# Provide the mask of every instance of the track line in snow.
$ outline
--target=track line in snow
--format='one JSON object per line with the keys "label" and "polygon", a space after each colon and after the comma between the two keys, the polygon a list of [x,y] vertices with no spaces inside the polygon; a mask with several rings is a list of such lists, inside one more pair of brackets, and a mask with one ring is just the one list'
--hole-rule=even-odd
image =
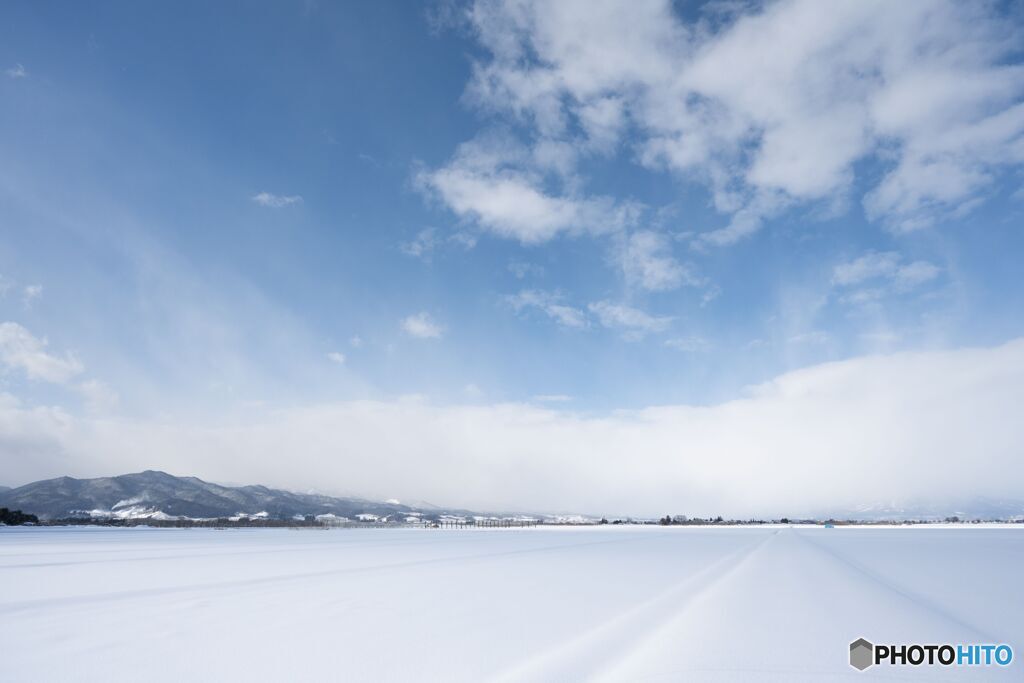
{"label": "track line in snow", "polygon": [[[9,569],[59,567],[113,563],[144,562],[166,560],[191,559],[200,555],[195,551],[202,551],[202,556],[219,558],[246,555],[267,555],[294,554],[312,551],[316,552],[383,547],[405,548],[411,546],[435,547],[437,539],[423,538],[412,539],[407,537],[399,540],[391,539],[384,541],[367,541],[357,542],[346,539],[343,543],[331,544],[304,543],[295,545],[282,545],[264,549],[230,550],[209,552],[211,546],[199,546],[177,549],[175,554],[153,555],[143,555],[135,557],[102,557],[93,559],[11,564],[0,564],[0,572]],[[105,554],[119,552],[141,552],[137,549],[126,549],[113,548],[109,549],[92,550],[92,554]],[[444,540],[450,543],[455,539],[449,537]],[[425,531],[422,533],[445,533]],[[325,533],[347,533],[329,531]]]}
{"label": "track line in snow", "polygon": [[775,537],[776,532],[764,538],[760,538],[739,550],[729,553],[677,583],[659,595],[621,613],[570,640],[566,643],[545,651],[505,671],[496,673],[491,679],[494,683],[516,681],[585,680],[606,666],[609,661],[620,656],[622,649],[640,641],[687,607],[687,603],[739,567]]}
{"label": "track line in snow", "polygon": [[31,610],[77,606],[113,601],[128,600],[179,594],[301,582],[310,579],[343,575],[404,569],[414,567],[485,560],[538,553],[544,553],[593,546],[622,543],[633,543],[661,538],[661,535],[630,536],[606,540],[553,545],[496,552],[451,556],[409,561],[333,569],[297,574],[293,573],[248,579],[211,582],[161,588],[147,588],[108,592],[88,595],[15,601],[0,605],[0,615],[22,612]]}
{"label": "track line in snow", "polygon": [[956,626],[974,633],[980,642],[999,642],[999,638],[972,623],[968,620],[943,607],[927,596],[922,595],[903,585],[870,569],[854,559],[832,548],[823,545],[801,533],[796,533],[797,538],[835,562],[844,566],[886,590],[899,596],[902,600],[915,609],[927,611]]}

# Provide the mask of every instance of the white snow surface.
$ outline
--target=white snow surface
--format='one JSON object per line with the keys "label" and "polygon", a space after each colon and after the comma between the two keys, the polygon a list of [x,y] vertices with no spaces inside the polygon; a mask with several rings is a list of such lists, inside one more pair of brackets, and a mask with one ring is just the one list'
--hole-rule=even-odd
{"label": "white snow surface", "polygon": [[[488,681],[693,681],[1024,680],[1024,593],[1019,582],[1024,561],[1024,527],[821,528],[775,527],[589,527],[502,529],[234,529],[0,528],[0,681]],[[875,667],[859,673],[847,664],[849,643],[860,636],[876,643],[1008,643],[1016,648],[1010,667]]]}

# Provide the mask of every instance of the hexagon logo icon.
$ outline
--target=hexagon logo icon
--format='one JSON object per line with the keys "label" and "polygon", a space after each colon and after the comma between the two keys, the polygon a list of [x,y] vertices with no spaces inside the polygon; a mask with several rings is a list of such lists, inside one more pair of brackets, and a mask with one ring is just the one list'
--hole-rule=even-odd
{"label": "hexagon logo icon", "polygon": [[859,638],[850,644],[850,657],[849,662],[851,666],[861,671],[865,670],[873,664],[873,644],[863,638]]}

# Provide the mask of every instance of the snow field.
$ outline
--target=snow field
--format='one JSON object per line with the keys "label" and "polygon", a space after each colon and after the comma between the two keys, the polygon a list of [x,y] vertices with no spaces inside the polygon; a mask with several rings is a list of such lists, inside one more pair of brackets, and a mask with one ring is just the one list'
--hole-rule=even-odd
{"label": "snow field", "polygon": [[459,681],[678,681],[1022,680],[1020,660],[1006,668],[876,667],[860,673],[847,665],[848,644],[861,635],[876,643],[1007,642],[1024,658],[1024,601],[1019,578],[1024,562],[1024,528],[591,527],[475,530],[364,529],[359,530],[32,528],[0,528],[0,681],[250,680]]}

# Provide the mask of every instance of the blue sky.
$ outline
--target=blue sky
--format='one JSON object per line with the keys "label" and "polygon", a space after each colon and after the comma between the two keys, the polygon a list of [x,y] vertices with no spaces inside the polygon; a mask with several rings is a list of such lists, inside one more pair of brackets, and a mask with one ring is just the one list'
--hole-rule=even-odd
{"label": "blue sky", "polygon": [[[396,413],[382,431],[406,430],[405,408],[484,411],[459,423],[469,432],[492,418],[514,432],[520,420],[593,425],[657,406],[716,410],[796,372],[885,358],[931,358],[969,348],[998,349],[1024,335],[1020,258],[1024,248],[1024,77],[1020,6],[1008,3],[817,6],[801,2],[741,5],[662,4],[174,3],[107,3],[6,3],[0,11],[0,254],[3,381],[12,480],[149,465],[175,470],[198,465],[173,454],[108,456],[62,440],[60,424],[127,444],[124,433],[255,428],[276,417],[371,405]],[[235,459],[203,471],[213,477],[392,493],[386,473],[353,478],[344,458],[356,446],[331,433],[337,480],[296,477]],[[380,433],[368,433],[357,448],[377,449]],[[477,453],[493,444],[473,441],[456,448]],[[384,471],[408,465],[396,454]],[[431,483],[429,495],[457,495]]]}

